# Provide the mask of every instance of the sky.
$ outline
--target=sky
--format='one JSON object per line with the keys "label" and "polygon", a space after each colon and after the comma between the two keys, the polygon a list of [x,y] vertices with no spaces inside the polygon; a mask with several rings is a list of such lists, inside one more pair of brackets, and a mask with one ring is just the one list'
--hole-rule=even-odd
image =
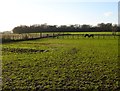
{"label": "sky", "polygon": [[14,27],[22,25],[28,25],[28,26],[36,24],[42,24],[46,23],[49,25],[65,25],[78,24],[82,25],[83,24],[97,25],[99,23],[109,23],[118,24],[118,1],[116,0],[0,0],[0,32],[5,31],[11,31]]}

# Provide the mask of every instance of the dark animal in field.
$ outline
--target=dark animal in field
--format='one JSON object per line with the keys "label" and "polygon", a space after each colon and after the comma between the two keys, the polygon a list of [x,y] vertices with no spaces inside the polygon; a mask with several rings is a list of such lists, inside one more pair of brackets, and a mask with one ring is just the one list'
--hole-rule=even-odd
{"label": "dark animal in field", "polygon": [[84,37],[88,37],[88,38],[92,37],[93,39],[94,35],[92,34],[85,34]]}
{"label": "dark animal in field", "polygon": [[94,36],[95,35],[91,34],[88,36],[93,38]]}
{"label": "dark animal in field", "polygon": [[85,34],[84,37],[89,37],[89,34]]}

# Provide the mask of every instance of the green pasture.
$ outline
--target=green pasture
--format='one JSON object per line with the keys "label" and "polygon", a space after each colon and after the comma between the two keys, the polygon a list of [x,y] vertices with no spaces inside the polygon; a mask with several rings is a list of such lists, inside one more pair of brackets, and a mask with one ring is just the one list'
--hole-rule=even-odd
{"label": "green pasture", "polygon": [[[57,33],[62,34],[112,34],[112,32],[40,32],[43,34],[54,34],[52,33],[59,34]],[[30,34],[39,34],[37,33],[28,33]],[[119,34],[119,32],[116,32],[116,34]],[[27,33],[23,33],[26,34],[27,34]]]}
{"label": "green pasture", "polygon": [[49,90],[79,90],[86,91],[84,90],[97,91],[119,91],[120,86],[119,86],[118,82],[119,80],[118,75],[118,71],[120,70],[118,66],[118,38],[108,37],[106,36],[104,40],[102,37],[98,38],[74,38],[70,36],[63,37],[62,36],[58,38],[47,38],[35,40],[28,41],[24,41],[12,43],[6,43],[2,45],[2,71],[3,83],[2,88],[3,86],[3,91],[9,90],[11,89],[16,91],[19,90],[24,90],[28,91],[37,90],[37,91],[44,90],[42,91]]}
{"label": "green pasture", "polygon": [[[43,32],[43,34],[45,34],[50,33],[48,34],[52,33],[56,33],[67,34],[112,34],[114,32]],[[116,34],[119,34],[119,32],[116,32]]]}

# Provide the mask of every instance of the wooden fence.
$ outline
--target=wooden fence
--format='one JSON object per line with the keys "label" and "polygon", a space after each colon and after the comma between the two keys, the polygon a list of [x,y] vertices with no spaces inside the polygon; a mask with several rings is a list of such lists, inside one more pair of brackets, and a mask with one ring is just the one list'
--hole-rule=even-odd
{"label": "wooden fence", "polygon": [[44,38],[53,37],[53,38],[60,35],[59,33],[30,33],[26,34],[0,34],[0,39],[2,40],[1,43],[4,42],[2,43],[7,42],[17,41],[30,40],[39,39]]}
{"label": "wooden fence", "polygon": [[[110,37],[115,38],[120,38],[120,35],[116,34],[117,35],[107,34],[89,34],[94,36],[84,36],[87,34],[63,34],[58,36],[57,35],[58,39],[61,35],[61,38],[78,38],[76,39],[83,38],[94,38],[92,39],[97,38],[99,39],[100,38],[106,39],[104,38],[112,38]],[[87,35],[89,35],[88,33]]]}
{"label": "wooden fence", "polygon": [[2,39],[3,44],[5,42],[16,41],[31,40],[45,38],[51,37],[54,38],[81,38],[79,37],[84,38],[103,38],[104,39],[105,37],[109,37],[118,38],[116,37],[120,38],[120,35],[116,34],[117,35],[107,34],[91,34],[94,36],[88,37],[90,36],[85,36],[85,34],[69,34],[65,33],[67,34],[63,33],[30,33],[26,34],[0,34],[0,39]]}

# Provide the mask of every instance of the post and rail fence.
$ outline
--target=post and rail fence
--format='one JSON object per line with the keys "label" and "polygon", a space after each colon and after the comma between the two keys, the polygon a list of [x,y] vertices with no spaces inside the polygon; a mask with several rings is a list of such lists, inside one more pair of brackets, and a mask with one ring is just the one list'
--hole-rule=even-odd
{"label": "post and rail fence", "polygon": [[101,36],[104,40],[105,37],[111,37],[112,36],[114,38],[118,37],[119,39],[120,37],[120,35],[118,34],[112,35],[114,34],[76,34],[62,33],[28,33],[24,34],[0,34],[0,38],[2,42],[0,43],[12,42],[21,41],[28,40],[32,40],[44,38],[50,38],[48,37],[55,38],[61,38],[59,37],[66,38],[81,38],[79,37],[86,38],[98,38],[98,40]]}

